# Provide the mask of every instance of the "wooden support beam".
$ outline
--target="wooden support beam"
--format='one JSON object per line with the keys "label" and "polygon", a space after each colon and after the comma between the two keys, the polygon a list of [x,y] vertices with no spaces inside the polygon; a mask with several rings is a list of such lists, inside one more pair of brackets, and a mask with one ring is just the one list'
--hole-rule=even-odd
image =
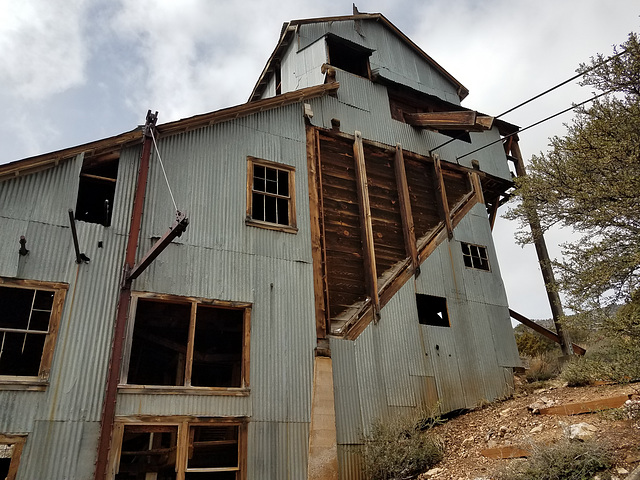
{"label": "wooden support beam", "polygon": [[411,207],[408,185],[402,148],[400,144],[397,144],[394,165],[396,181],[400,205],[400,213],[401,213],[406,252],[410,259],[416,276],[420,274],[420,267],[418,261],[417,245],[413,217]]}
{"label": "wooden support beam", "polygon": [[561,405],[540,409],[539,412],[542,415],[574,415],[595,412],[610,409],[622,407],[627,400],[631,399],[632,395],[621,395],[619,396],[606,398],[585,402],[576,403]]}
{"label": "wooden support beam", "polygon": [[435,176],[434,177],[434,184],[436,191],[436,197],[442,218],[445,223],[449,239],[453,238],[453,230],[445,187],[439,155],[434,153],[433,158],[433,163]]}
{"label": "wooden support beam", "polygon": [[481,115],[474,111],[462,110],[464,111],[436,112],[412,113],[404,113],[405,121],[412,126],[448,130],[475,131],[483,131],[491,129],[493,125],[493,117]]}
{"label": "wooden support beam", "polygon": [[365,161],[361,132],[356,131],[354,144],[353,146],[356,175],[357,192],[359,201],[359,209],[362,234],[362,241],[364,257],[365,280],[367,287],[367,292],[371,299],[374,311],[374,318],[379,318],[380,306],[377,283],[377,275],[375,261],[375,256],[371,212],[368,191],[368,184],[366,172]]}
{"label": "wooden support beam", "polygon": [[[523,315],[518,313],[511,309],[509,309],[510,316],[516,320],[520,322],[537,332],[549,339],[559,344],[561,343],[559,335],[545,328],[529,319]],[[573,352],[578,355],[583,355],[587,352],[585,349],[575,344],[572,344]]]}
{"label": "wooden support beam", "polygon": [[470,175],[471,181],[472,186],[476,196],[477,202],[481,204],[485,204],[485,201],[481,181],[479,174],[476,172],[472,172],[468,175]]}
{"label": "wooden support beam", "polygon": [[491,230],[493,230],[497,216],[497,214],[500,204],[500,197],[499,195],[491,205],[490,209],[489,220]]}
{"label": "wooden support beam", "polygon": [[324,339],[330,330],[328,304],[328,295],[326,279],[323,233],[322,194],[321,173],[319,164],[320,160],[317,130],[311,125],[306,126],[306,145],[308,172],[308,178],[310,209],[311,239],[313,266],[316,330],[317,339]]}

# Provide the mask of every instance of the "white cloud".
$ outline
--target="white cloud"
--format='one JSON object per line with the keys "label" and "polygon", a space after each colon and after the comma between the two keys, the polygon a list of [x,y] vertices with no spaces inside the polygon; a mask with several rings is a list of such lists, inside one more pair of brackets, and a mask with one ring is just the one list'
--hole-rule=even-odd
{"label": "white cloud", "polygon": [[88,57],[88,50],[82,31],[82,20],[86,5],[84,0],[47,1],[27,0],[17,2],[10,0],[0,0],[1,21],[0,26],[0,54],[3,64],[0,74],[0,85],[5,93],[11,93],[29,100],[38,100],[82,83],[85,77],[85,68]]}

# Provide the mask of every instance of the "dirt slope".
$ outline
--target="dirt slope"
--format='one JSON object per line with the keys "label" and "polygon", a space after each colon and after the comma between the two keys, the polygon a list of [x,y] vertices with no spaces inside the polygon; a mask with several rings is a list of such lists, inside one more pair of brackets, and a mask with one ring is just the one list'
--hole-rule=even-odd
{"label": "dirt slope", "polygon": [[617,460],[616,467],[621,469],[619,476],[622,480],[626,475],[625,470],[630,472],[640,465],[640,421],[623,420],[622,410],[612,410],[576,415],[547,415],[533,414],[527,407],[535,403],[545,402],[557,405],[578,403],[629,394],[640,394],[640,384],[580,387],[553,386],[532,391],[525,385],[519,385],[513,398],[492,404],[457,417],[434,429],[445,443],[445,459],[431,473],[420,476],[419,480],[436,479],[490,479],[495,469],[504,463],[523,460],[490,459],[482,456],[480,452],[488,448],[512,445],[526,449],[533,443],[550,443],[562,438],[567,426],[585,422],[595,427],[594,438],[606,442],[615,448]]}

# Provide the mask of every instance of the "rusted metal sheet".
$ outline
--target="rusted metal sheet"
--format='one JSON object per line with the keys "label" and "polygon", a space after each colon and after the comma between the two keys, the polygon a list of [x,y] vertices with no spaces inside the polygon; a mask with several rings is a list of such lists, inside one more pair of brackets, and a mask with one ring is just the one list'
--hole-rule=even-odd
{"label": "rusted metal sheet", "polygon": [[597,411],[621,407],[628,400],[633,396],[631,395],[622,395],[614,397],[606,398],[584,402],[561,405],[540,409],[540,414],[547,415],[573,415],[596,412]]}
{"label": "rusted metal sheet", "polygon": [[524,449],[518,447],[512,446],[506,446],[502,447],[499,447],[481,450],[480,454],[485,457],[495,459],[501,459],[524,458],[530,456],[530,452]]}

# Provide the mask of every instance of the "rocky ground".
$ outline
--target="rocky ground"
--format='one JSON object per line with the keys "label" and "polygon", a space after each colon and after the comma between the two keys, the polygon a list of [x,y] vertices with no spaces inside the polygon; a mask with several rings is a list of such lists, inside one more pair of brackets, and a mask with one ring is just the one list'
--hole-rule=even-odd
{"label": "rocky ground", "polygon": [[419,477],[420,480],[455,480],[492,479],[492,473],[506,462],[517,462],[521,459],[490,459],[480,454],[484,449],[508,446],[515,446],[530,450],[532,444],[548,444],[556,441],[566,435],[572,424],[588,424],[584,433],[611,446],[615,450],[617,459],[613,474],[622,480],[640,465],[640,420],[626,420],[622,408],[576,415],[544,415],[533,413],[530,407],[571,404],[608,398],[628,394],[640,395],[640,384],[608,385],[581,387],[569,387],[558,384],[552,384],[539,388],[517,382],[517,390],[513,398],[480,408],[452,419],[434,429],[445,444],[445,459],[435,468]]}

